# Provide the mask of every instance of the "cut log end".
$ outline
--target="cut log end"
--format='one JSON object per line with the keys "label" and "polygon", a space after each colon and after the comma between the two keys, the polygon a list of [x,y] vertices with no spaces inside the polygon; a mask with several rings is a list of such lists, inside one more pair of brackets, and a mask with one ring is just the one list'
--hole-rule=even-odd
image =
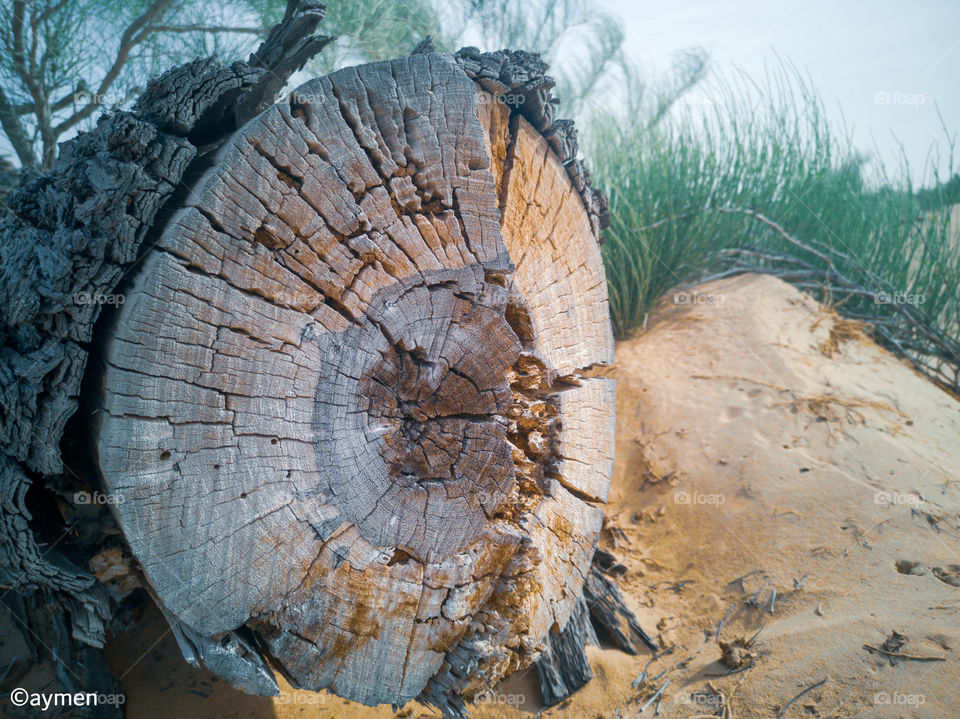
{"label": "cut log end", "polygon": [[245,125],[225,146],[144,262],[108,339],[96,434],[99,467],[109,491],[125,498],[112,509],[186,655],[250,692],[274,693],[270,663],[297,685],[370,704],[428,701],[454,715],[462,699],[535,660],[578,611],[596,541],[613,461],[613,382],[579,375],[613,357],[596,218],[556,148],[526,116],[513,114],[449,55],[421,52],[407,58],[344,70],[308,83]]}

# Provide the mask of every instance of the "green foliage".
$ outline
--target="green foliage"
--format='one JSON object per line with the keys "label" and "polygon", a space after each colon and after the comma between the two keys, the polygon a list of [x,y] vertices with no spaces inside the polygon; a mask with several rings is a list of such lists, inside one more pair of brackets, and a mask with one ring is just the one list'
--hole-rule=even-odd
{"label": "green foliage", "polygon": [[388,59],[409,53],[426,36],[441,37],[442,31],[432,3],[427,0],[407,0],[401,3],[394,0],[353,0],[349,2],[327,2],[327,13],[321,26],[321,31],[337,39],[308,65],[311,72],[318,75],[326,74],[344,66]]}
{"label": "green foliage", "polygon": [[960,204],[960,173],[955,173],[949,180],[942,182],[931,188],[926,188],[918,190],[916,194],[917,200],[921,206],[926,210],[931,210],[954,204]]}
{"label": "green foliage", "polygon": [[56,158],[57,141],[92,124],[101,111],[129,105],[151,77],[193,57],[214,54],[229,58],[250,47],[264,28],[245,24],[251,17],[237,4],[228,2],[213,5],[195,0],[11,0],[0,5],[0,126],[21,163],[51,167]]}
{"label": "green foliage", "polygon": [[759,84],[742,75],[700,86],[683,97],[670,113],[662,113],[658,101],[630,101],[626,112],[609,111],[597,117],[590,128],[590,163],[611,198],[612,224],[604,250],[615,334],[624,338],[641,325],[656,301],[670,289],[709,277],[754,270],[778,274],[850,316],[871,322],[878,338],[951,386],[956,386],[959,363],[960,254],[949,230],[949,207],[928,212],[913,193],[905,163],[896,177],[889,177],[881,166],[865,177],[865,158],[857,153],[848,137],[835,133],[826,120],[821,102],[807,80],[784,65]]}

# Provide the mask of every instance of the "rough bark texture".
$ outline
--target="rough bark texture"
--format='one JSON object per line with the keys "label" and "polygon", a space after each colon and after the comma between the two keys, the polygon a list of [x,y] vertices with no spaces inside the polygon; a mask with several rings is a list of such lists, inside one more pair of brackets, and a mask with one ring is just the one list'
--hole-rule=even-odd
{"label": "rough bark texture", "polygon": [[595,554],[583,587],[583,597],[567,624],[560,633],[551,633],[546,647],[536,664],[542,694],[545,704],[552,706],[566,699],[583,686],[593,677],[585,651],[587,644],[599,645],[598,632],[624,652],[634,655],[639,653],[642,645],[653,652],[659,651],[657,644],[643,629],[625,602],[614,580],[607,576],[599,558],[604,553],[598,550]]}
{"label": "rough bark texture", "polygon": [[195,646],[236,642],[234,667],[217,655],[229,680],[253,692],[276,692],[266,667],[235,630],[247,627],[294,683],[375,705],[423,698],[445,706],[535,658],[553,627],[564,627],[579,598],[599,528],[611,461],[613,394],[606,379],[575,380],[574,372],[612,357],[601,264],[581,199],[546,141],[516,117],[499,193],[491,170],[477,87],[449,55],[420,53],[399,60],[351,68],[309,83],[235,133],[147,258],[111,333],[98,429],[99,464],[109,490],[126,498],[116,509],[120,526],[164,607]]}
{"label": "rough bark texture", "polygon": [[[311,36],[323,7],[310,2],[298,5],[249,60],[227,68],[205,59],[171,71],[149,87],[132,113],[117,113],[64,147],[55,173],[23,179],[4,218],[0,291],[9,308],[0,363],[3,387],[0,554],[12,617],[25,627],[41,627],[21,598],[37,592],[61,624],[44,630],[70,672],[82,665],[84,647],[100,647],[112,607],[105,585],[37,540],[25,497],[33,479],[61,495],[91,479],[68,480],[62,455],[91,457],[70,435],[90,435],[105,490],[123,501],[110,508],[185,656],[251,693],[277,693],[270,663],[296,684],[372,704],[420,699],[459,717],[472,694],[536,659],[555,699],[589,678],[582,647],[593,636],[582,589],[590,567],[613,462],[613,382],[580,374],[613,356],[598,238],[607,210],[577,158],[573,124],[553,118],[552,84],[537,56],[512,52],[438,54],[425,44],[408,58],[344,70],[308,83],[259,115],[286,77],[325,42]],[[62,447],[64,428],[78,406],[84,373],[91,418],[76,419]],[[78,684],[109,679],[95,650]],[[102,299],[123,290],[120,310],[101,318]],[[87,560],[103,536],[75,546],[74,556]],[[69,629],[76,653],[59,651]],[[77,510],[64,501],[60,508],[71,521]]]}
{"label": "rough bark texture", "polygon": [[548,706],[554,705],[565,699],[588,682],[593,676],[585,651],[586,644],[600,645],[591,622],[589,611],[585,602],[581,601],[577,605],[567,624],[560,633],[550,633],[547,645],[536,665],[544,703]]}
{"label": "rough bark texture", "polygon": [[642,646],[655,652],[659,650],[655,642],[642,628],[633,614],[626,605],[622,595],[614,580],[604,573],[595,557],[591,571],[584,584],[584,596],[592,618],[595,625],[603,630],[610,639],[623,651],[634,655],[640,652]]}
{"label": "rough bark texture", "polygon": [[548,142],[565,168],[576,191],[580,194],[589,219],[590,227],[599,244],[604,243],[600,232],[609,225],[610,218],[606,196],[593,187],[590,176],[581,159],[577,157],[578,143],[577,132],[571,120],[554,118],[558,102],[550,93],[556,82],[545,74],[549,66],[536,54],[523,51],[503,50],[491,53],[481,53],[476,47],[466,47],[456,53],[455,60],[472,79],[500,104],[514,109],[517,115],[524,117]]}
{"label": "rough bark texture", "polygon": [[[5,605],[22,608],[8,612],[6,622],[23,633],[33,653],[56,662],[63,684],[73,690],[97,685],[75,657],[86,652],[83,647],[101,647],[110,609],[106,591],[84,567],[66,557],[88,558],[82,550],[75,551],[62,523],[40,529],[28,509],[27,495],[33,481],[66,499],[75,479],[83,486],[95,486],[90,476],[81,477],[63,462],[60,449],[66,423],[75,412],[95,326],[107,298],[132,266],[197,154],[195,131],[202,126],[204,143],[226,135],[238,126],[211,108],[226,109],[225,96],[255,104],[273,100],[265,95],[264,76],[294,70],[288,48],[302,58],[303,41],[315,51],[326,41],[307,37],[323,16],[323,5],[307,0],[298,5],[288,21],[271,32],[259,53],[226,69],[213,59],[199,60],[153,81],[133,111],[102,116],[96,129],[62,145],[57,167],[50,175],[31,170],[22,173],[18,187],[6,198],[9,209],[0,219],[0,303],[6,310],[0,334],[0,498],[0,567]],[[71,522],[77,517],[65,502],[59,507]],[[39,518],[54,523],[59,509],[40,506],[53,517]]]}

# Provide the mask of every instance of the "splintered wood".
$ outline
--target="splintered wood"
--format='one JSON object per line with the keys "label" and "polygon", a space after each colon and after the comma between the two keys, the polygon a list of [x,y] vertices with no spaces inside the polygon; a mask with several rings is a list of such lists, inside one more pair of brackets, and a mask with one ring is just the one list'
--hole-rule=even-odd
{"label": "splintered wood", "polygon": [[539,133],[478,87],[447,55],[429,53],[344,70],[308,83],[243,127],[225,146],[145,261],[119,315],[106,353],[98,436],[99,465],[109,490],[123,496],[115,515],[187,657],[203,663],[246,691],[275,693],[271,664],[304,689],[324,689],[370,705],[420,699],[450,710],[460,700],[537,658],[551,632],[563,628],[578,603],[598,535],[612,464],[614,398],[611,380],[579,379],[578,372],[613,358],[603,267],[587,213],[560,160]]}

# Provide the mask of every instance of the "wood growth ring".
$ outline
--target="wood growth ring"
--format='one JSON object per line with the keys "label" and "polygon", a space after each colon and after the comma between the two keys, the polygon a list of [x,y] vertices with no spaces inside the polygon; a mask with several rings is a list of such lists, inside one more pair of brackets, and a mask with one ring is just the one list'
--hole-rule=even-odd
{"label": "wood growth ring", "polygon": [[112,509],[185,653],[250,692],[273,693],[276,668],[296,685],[372,704],[420,699],[442,705],[530,663],[575,611],[594,550],[612,467],[613,382],[578,374],[613,359],[605,280],[591,217],[562,160],[535,127],[481,89],[448,54],[429,53],[348,69],[311,81],[246,124],[228,141],[146,258],[108,337],[96,438],[104,485],[125,499]]}

